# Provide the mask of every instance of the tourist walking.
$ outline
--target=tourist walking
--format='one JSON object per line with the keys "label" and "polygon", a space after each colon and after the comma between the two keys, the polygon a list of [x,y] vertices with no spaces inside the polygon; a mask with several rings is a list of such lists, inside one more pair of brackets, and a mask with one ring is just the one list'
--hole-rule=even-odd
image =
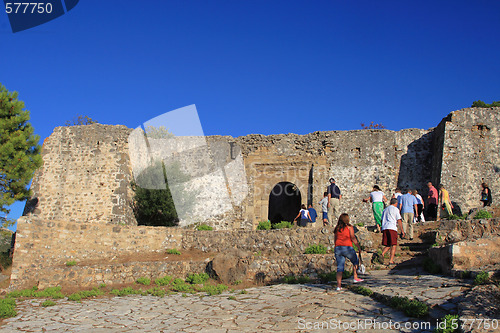
{"label": "tourist walking", "polygon": [[393,198],[398,199],[400,195],[401,196],[402,195],[401,190],[398,186],[395,190],[395,191],[391,198]]}
{"label": "tourist walking", "polygon": [[397,207],[398,202],[396,198],[392,198],[388,207],[383,210],[382,217],[382,244],[384,247],[381,257],[381,262],[383,262],[383,259],[386,253],[390,250],[389,265],[395,264],[394,259],[396,251],[398,234],[398,224],[401,231],[403,237],[405,237],[405,234],[402,223],[402,218],[399,210]]}
{"label": "tourist walking", "polygon": [[417,211],[414,213],[416,214],[415,219],[416,222],[422,222],[423,217],[424,203],[423,199],[416,189],[412,191],[412,194],[416,197],[417,201]]}
{"label": "tourist walking", "polygon": [[428,182],[427,185],[429,189],[428,195],[427,198],[427,220],[434,220],[434,222],[437,218],[438,198],[438,193],[437,189],[433,186],[432,182]]}
{"label": "tourist walking", "polygon": [[382,213],[384,209],[384,202],[387,202],[387,199],[384,193],[380,189],[379,185],[373,185],[373,189],[368,198],[363,199],[364,203],[370,201],[372,204],[372,210],[376,226],[376,231],[381,233],[381,221]]}
{"label": "tourist walking", "polygon": [[311,221],[311,217],[309,212],[304,204],[301,205],[301,209],[299,212],[297,216],[294,220],[295,223],[300,216],[300,219],[299,226],[304,227],[306,227],[309,221]]}
{"label": "tourist walking", "polygon": [[490,206],[492,202],[492,198],[491,191],[486,183],[483,182],[481,185],[482,186],[481,197],[481,202],[483,203],[483,207]]}
{"label": "tourist walking", "polygon": [[447,214],[447,216],[443,216],[440,213],[440,217],[449,217],[453,214],[452,210],[454,207],[451,202],[450,198],[449,193],[445,188],[443,184],[439,184],[439,196],[442,207],[441,212],[444,210]]}
{"label": "tourist walking", "polygon": [[359,243],[355,236],[353,227],[350,223],[350,219],[348,214],[345,213],[340,215],[338,222],[334,230],[335,244],[334,252],[336,260],[337,266],[336,281],[337,279],[337,291],[341,290],[342,275],[345,268],[345,258],[349,259],[353,265],[353,271],[354,283],[362,282],[363,280],[358,278],[357,271],[359,263],[358,257],[353,247],[353,243],[357,246],[359,254],[361,254],[361,248]]}
{"label": "tourist walking", "polygon": [[324,196],[322,200],[318,203],[320,204],[322,208],[322,212],[323,226],[327,226],[329,224],[328,219],[328,192],[324,192]]}
{"label": "tourist walking", "polygon": [[335,183],[335,179],[334,178],[330,178],[329,180],[330,184],[328,187],[327,191],[328,195],[328,206],[330,210],[331,220],[334,221],[338,212],[340,203],[340,199],[342,198],[341,192],[339,188]]}
{"label": "tourist walking", "polygon": [[416,197],[412,195],[412,190],[408,189],[405,194],[401,196],[397,199],[398,201],[398,207],[402,216],[403,224],[403,228],[404,234],[409,236],[410,240],[413,240],[413,229],[414,225],[413,221],[414,217],[414,211],[418,211],[417,205],[418,203]]}

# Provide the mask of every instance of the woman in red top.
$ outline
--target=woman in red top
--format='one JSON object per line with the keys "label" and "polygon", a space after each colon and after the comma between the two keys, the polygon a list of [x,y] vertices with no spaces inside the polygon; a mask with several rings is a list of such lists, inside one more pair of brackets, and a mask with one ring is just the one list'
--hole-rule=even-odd
{"label": "woman in red top", "polygon": [[335,247],[334,251],[337,264],[337,272],[336,276],[337,284],[337,291],[341,290],[341,282],[345,264],[345,258],[349,259],[353,265],[353,274],[355,283],[362,282],[363,280],[358,278],[357,274],[357,270],[359,263],[356,253],[353,247],[353,242],[361,252],[361,248],[355,236],[353,227],[350,223],[349,215],[345,213],[339,217],[337,225],[334,230],[335,240]]}

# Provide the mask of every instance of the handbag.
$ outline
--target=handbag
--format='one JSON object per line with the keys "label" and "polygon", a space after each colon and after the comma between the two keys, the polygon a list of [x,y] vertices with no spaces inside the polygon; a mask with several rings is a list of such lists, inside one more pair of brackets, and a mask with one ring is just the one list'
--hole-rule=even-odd
{"label": "handbag", "polygon": [[359,253],[359,261],[360,263],[357,270],[357,274],[362,274],[363,276],[366,272],[366,268],[364,264],[363,265],[362,260],[361,253]]}

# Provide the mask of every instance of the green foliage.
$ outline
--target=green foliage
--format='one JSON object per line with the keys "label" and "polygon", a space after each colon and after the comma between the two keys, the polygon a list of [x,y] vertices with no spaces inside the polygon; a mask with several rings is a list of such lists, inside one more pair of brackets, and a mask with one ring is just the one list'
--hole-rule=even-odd
{"label": "green foliage", "polygon": [[165,296],[166,292],[166,291],[160,288],[156,287],[152,288],[151,288],[146,291],[149,294],[153,296],[160,297],[161,297]]}
{"label": "green foliage", "polygon": [[23,102],[18,100],[18,92],[11,93],[0,83],[0,212],[8,215],[9,211],[6,207],[11,205],[15,202],[24,200],[30,197],[31,193],[27,186],[31,180],[34,172],[41,164],[42,160],[40,154],[41,147],[38,145],[39,137],[34,134],[34,130],[29,122],[30,116],[30,112],[26,110]]}
{"label": "green foliage", "polygon": [[351,271],[343,271],[342,273],[342,277],[343,279],[347,279],[351,277],[353,274],[353,272]]}
{"label": "green foliage", "polygon": [[442,271],[441,267],[433,262],[428,256],[427,258],[425,258],[423,262],[423,266],[424,270],[431,274],[440,274]]}
{"label": "green foliage", "polygon": [[159,286],[164,286],[170,284],[171,280],[172,282],[173,277],[168,275],[163,277],[155,279],[155,284]]}
{"label": "green foliage", "polygon": [[207,273],[203,273],[199,274],[195,273],[196,274],[189,274],[187,278],[186,277],[186,282],[192,284],[202,284],[206,282],[209,278],[209,276]]}
{"label": "green foliage", "polygon": [[364,227],[364,223],[362,222],[355,224],[356,226],[360,227]]}
{"label": "green foliage", "polygon": [[351,290],[359,294],[367,296],[371,296],[374,292],[370,289],[366,287],[360,286],[354,286],[349,290]]}
{"label": "green foliage", "polygon": [[235,300],[236,302],[236,297],[232,295],[227,298],[230,300]]}
{"label": "green foliage", "polygon": [[205,224],[200,224],[202,225],[198,225],[197,228],[196,226],[197,230],[213,230],[213,227],[210,226]]}
{"label": "green foliage", "polygon": [[201,291],[208,293],[210,296],[220,294],[224,291],[228,289],[228,286],[227,286],[223,284],[219,284],[215,286],[213,285],[205,285]]}
{"label": "green foliage", "polygon": [[124,296],[138,294],[142,294],[142,292],[143,291],[134,289],[131,287],[126,287],[122,289],[113,289],[110,293],[116,296]]}
{"label": "green foliage", "polygon": [[310,283],[311,281],[310,277],[306,275],[304,275],[297,277],[293,275],[289,275],[291,276],[285,276],[282,280],[283,283],[290,284],[301,284]]}
{"label": "green foliage", "polygon": [[105,283],[101,283],[99,286],[100,289],[106,288],[106,284]]}
{"label": "green foliage", "polygon": [[69,266],[74,266],[78,263],[74,260],[73,260],[66,262],[66,264],[64,265]]}
{"label": "green foliage", "polygon": [[326,283],[334,281],[336,281],[336,272],[330,272],[328,273],[319,273],[318,276],[321,281],[321,282]]}
{"label": "green foliage", "polygon": [[104,294],[102,291],[97,288],[93,288],[92,290],[85,290],[81,291],[71,294],[68,296],[68,300],[73,301],[81,301],[81,299],[84,299],[98,296]]}
{"label": "green foliage", "polygon": [[[175,162],[165,165],[160,161],[156,161],[153,165],[145,169],[136,179],[131,185],[135,193],[134,200],[132,207],[137,221],[139,225],[156,226],[177,226],[179,221],[177,211],[187,211],[193,206],[193,193],[184,189],[184,183],[188,181],[190,177],[183,173],[179,162]],[[173,196],[176,196],[176,205],[174,205]]]}
{"label": "green foliage", "polygon": [[257,230],[270,230],[271,228],[271,223],[268,219],[267,221],[260,221],[257,227]]}
{"label": "green foliage", "polygon": [[448,217],[448,220],[465,220],[467,218],[467,214],[459,215],[452,214],[452,215]]}
{"label": "green foliage", "polygon": [[99,123],[88,116],[77,115],[77,116],[72,119],[71,121],[67,121],[65,122],[65,126],[70,126],[89,125],[97,123]]}
{"label": "green foliage", "polygon": [[462,271],[460,275],[460,278],[463,279],[469,279],[473,276],[472,275],[471,271]]}
{"label": "green foliage", "polygon": [[150,285],[151,283],[151,279],[150,279],[146,277],[141,277],[136,280],[136,283],[144,285]]}
{"label": "green foliage", "polygon": [[165,126],[157,126],[159,127],[153,126],[148,126],[146,127],[145,128],[145,133],[148,138],[153,139],[170,139],[175,137],[175,135],[168,130]]}
{"label": "green foliage", "polygon": [[391,298],[390,303],[391,306],[399,310],[402,310],[406,315],[418,318],[424,317],[428,315],[429,309],[428,305],[422,302],[413,299],[411,300],[406,297],[400,297],[396,296]]}
{"label": "green foliage", "polygon": [[479,210],[474,217],[474,219],[487,219],[492,218],[492,214],[489,212],[485,210]]}
{"label": "green foliage", "polygon": [[487,272],[483,271],[482,271],[475,276],[474,280],[474,284],[477,285],[486,284],[489,280],[489,275]]}
{"label": "green foliage", "polygon": [[272,229],[279,229],[288,228],[292,228],[292,223],[288,221],[281,221],[280,223],[276,223],[272,225]]}
{"label": "green foliage", "polygon": [[305,249],[304,254],[325,254],[327,253],[327,249],[324,245],[320,244],[311,244],[310,246]]}
{"label": "green foliage", "polygon": [[27,297],[46,298],[53,298],[55,299],[64,298],[64,293],[63,295],[61,291],[61,287],[50,287],[43,290],[40,290],[35,286],[29,289],[19,290],[13,291],[7,294],[6,297],[13,298]]}
{"label": "green foliage", "polygon": [[[455,333],[460,332],[459,317],[458,315],[454,315],[448,314],[440,320],[440,322],[439,327],[435,329],[434,333]],[[441,323],[445,323],[444,325]]]}
{"label": "green foliage", "polygon": [[242,281],[241,280],[237,280],[232,284],[237,285],[238,285],[242,283]]}
{"label": "green foliage", "polygon": [[169,249],[165,252],[168,254],[181,255],[181,252],[179,250],[175,249]]}
{"label": "green foliage", "polygon": [[15,317],[17,314],[16,307],[16,303],[14,299],[8,298],[3,298],[5,299],[0,299],[0,318],[4,318]]}
{"label": "green foliage", "polygon": [[248,294],[248,291],[246,290],[242,290],[241,289],[240,294]]}
{"label": "green foliage", "polygon": [[496,107],[500,107],[500,101],[495,101],[490,104],[488,104],[480,100],[473,102],[471,107],[476,108],[483,108]]}
{"label": "green foliage", "polygon": [[42,308],[43,307],[47,307],[54,306],[58,303],[53,302],[55,301],[49,300],[45,300],[45,301],[41,303]]}

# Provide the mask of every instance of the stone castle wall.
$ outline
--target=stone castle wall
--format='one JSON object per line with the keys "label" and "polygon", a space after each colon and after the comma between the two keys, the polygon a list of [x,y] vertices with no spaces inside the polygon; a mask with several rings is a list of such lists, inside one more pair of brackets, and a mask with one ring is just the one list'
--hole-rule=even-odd
{"label": "stone castle wall", "polygon": [[[449,190],[451,198],[463,212],[478,206],[479,186],[483,177],[494,193],[498,193],[500,165],[498,148],[500,108],[484,109],[465,109],[451,113],[436,128],[429,130],[409,129],[398,131],[374,130],[316,132],[305,135],[288,134],[274,135],[249,135],[241,137],[213,136],[201,140],[197,138],[184,138],[167,142],[154,139],[131,146],[136,141],[144,140],[142,134],[131,139],[132,130],[122,126],[93,125],[56,128],[53,134],[45,141],[42,152],[44,164],[35,174],[32,187],[35,196],[27,203],[26,212],[42,219],[136,225],[131,208],[133,197],[130,185],[138,164],[142,169],[155,154],[162,156],[170,152],[194,179],[188,185],[199,202],[185,224],[203,222],[213,225],[217,229],[255,229],[258,222],[269,218],[269,196],[274,186],[281,182],[290,182],[298,188],[303,203],[312,202],[319,213],[319,203],[330,177],[334,177],[343,194],[339,211],[350,213],[353,222],[373,223],[370,205],[362,201],[377,183],[389,199],[396,186],[416,188],[424,197],[427,193],[426,182],[444,183]],[[214,212],[221,212],[201,219],[207,207],[212,207]]]}

